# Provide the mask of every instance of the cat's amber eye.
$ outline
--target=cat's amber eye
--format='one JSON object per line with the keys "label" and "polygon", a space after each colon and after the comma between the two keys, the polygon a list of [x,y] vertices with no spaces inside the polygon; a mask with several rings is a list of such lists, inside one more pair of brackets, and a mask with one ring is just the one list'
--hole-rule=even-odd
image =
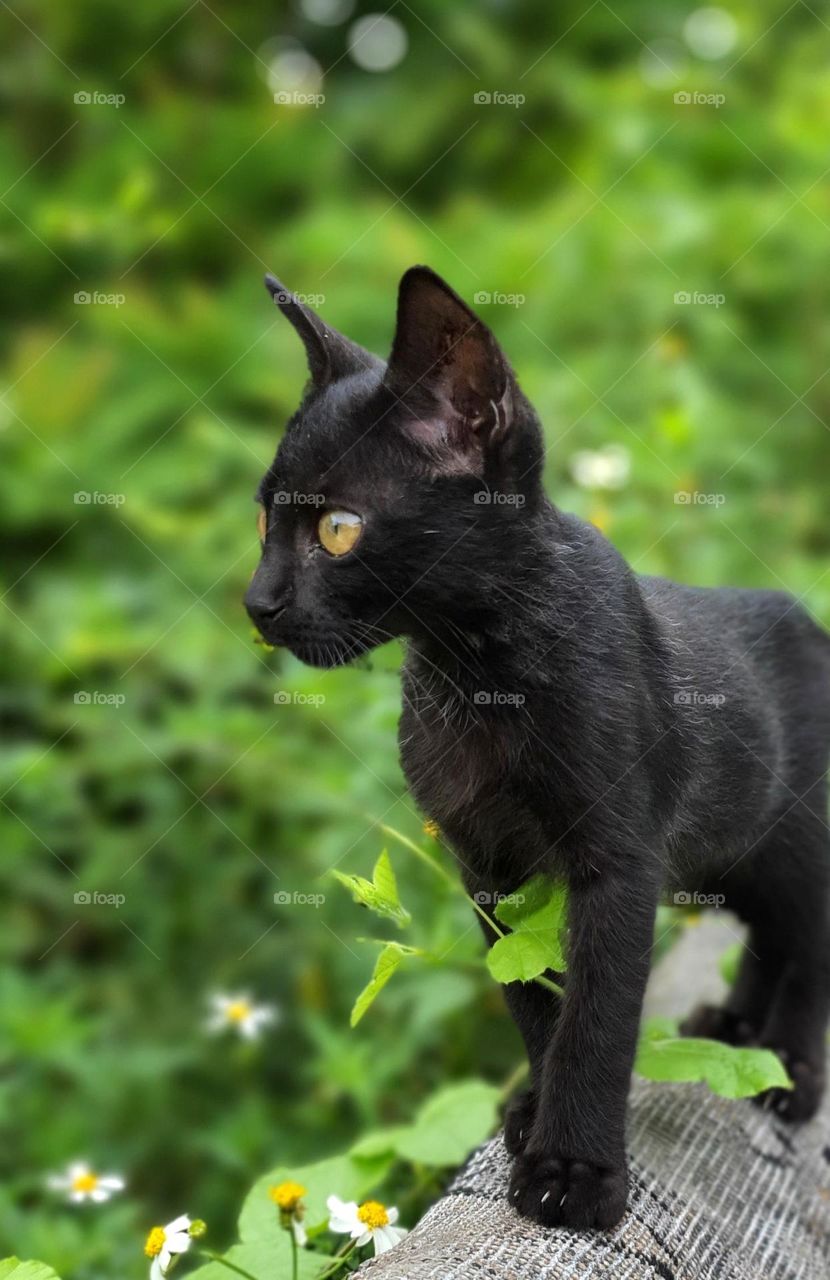
{"label": "cat's amber eye", "polygon": [[260,543],[264,545],[267,529],[267,515],[264,507],[260,505],[257,516],[257,532],[259,537]]}
{"label": "cat's amber eye", "polygon": [[353,549],[360,537],[363,522],[360,516],[352,512],[336,509],[325,511],[320,520],[318,526],[318,536],[320,544],[332,556],[342,556]]}

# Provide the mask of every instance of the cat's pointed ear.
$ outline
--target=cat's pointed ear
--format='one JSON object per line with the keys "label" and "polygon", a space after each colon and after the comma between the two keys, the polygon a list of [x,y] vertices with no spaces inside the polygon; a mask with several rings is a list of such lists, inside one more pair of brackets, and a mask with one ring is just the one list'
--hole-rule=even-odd
{"label": "cat's pointed ear", "polygon": [[318,389],[334,381],[378,364],[377,358],[325,323],[308,304],[283,286],[274,276],[267,274],[264,282],[275,303],[297,331],[304,344],[312,383]]}
{"label": "cat's pointed ear", "polygon": [[440,277],[424,265],[408,269],[400,282],[395,336],[385,378],[386,385],[404,404],[412,407],[420,422],[419,436],[435,432],[435,445],[448,444],[456,451],[478,455],[508,432],[514,411],[512,372],[491,331]]}

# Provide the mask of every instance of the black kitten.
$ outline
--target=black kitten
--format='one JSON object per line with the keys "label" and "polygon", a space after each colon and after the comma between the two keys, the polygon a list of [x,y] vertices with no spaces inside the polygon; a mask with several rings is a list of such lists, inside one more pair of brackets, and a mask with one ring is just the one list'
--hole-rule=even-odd
{"label": "black kitten", "polygon": [[543,448],[540,426],[492,334],[439,277],[416,266],[401,281],[395,339],[387,365],[332,330],[270,277],[268,288],[305,343],[312,379],[262,484],[263,555],[245,602],[264,638],[319,666],[339,664],[395,635],[407,637],[400,744],[404,769],[418,803],[449,837],[471,893],[510,893],[539,870],[567,880],[570,906],[569,963],[561,1002],[536,983],[507,986],[507,1001],[528,1047],[533,1085],[508,1114],[506,1136],[515,1159],[509,1197],[521,1213],[545,1224],[609,1228],[623,1215],[626,1200],[625,1109],[659,896],[666,890],[718,894],[750,926],[740,974],[724,1010],[702,1009],[687,1026],[697,1034],[772,1047],[784,1058],[796,1087],[769,1100],[791,1120],[812,1116],[822,1096],[830,982],[828,912],[830,869],[826,778],[830,740],[830,640],[794,598],[780,592],[691,588],[634,574],[597,529],[555,509],[541,487]]}

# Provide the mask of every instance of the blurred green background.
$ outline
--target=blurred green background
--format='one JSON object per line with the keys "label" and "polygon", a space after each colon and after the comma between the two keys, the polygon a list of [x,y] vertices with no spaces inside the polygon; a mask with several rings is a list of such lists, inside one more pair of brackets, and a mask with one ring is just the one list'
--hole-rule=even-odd
{"label": "blurred green background", "polygon": [[[266,268],[301,293],[322,295],[325,318],[383,355],[390,345],[397,279],[409,264],[426,261],[447,277],[493,327],[546,424],[548,489],[560,504],[598,522],[638,569],[701,584],[785,585],[830,623],[828,480],[830,476],[830,239],[828,25],[801,0],[702,9],[676,1],[545,5],[542,0],[394,3],[382,23],[346,0],[308,0],[289,6],[177,0],[20,2],[0,10],[0,239],[3,342],[0,475],[7,589],[3,598],[2,925],[1,1248],[45,1259],[72,1277],[143,1276],[142,1231],[185,1210],[206,1218],[221,1245],[251,1179],[277,1161],[311,1160],[376,1124],[408,1118],[439,1081],[478,1075],[501,1083],[521,1056],[497,991],[472,964],[482,943],[464,907],[401,849],[390,849],[421,942],[448,957],[448,968],[402,972],[354,1033],[347,1014],[376,954],[356,939],[374,926],[324,874],[331,866],[366,873],[383,844],[373,818],[423,839],[396,760],[399,649],[392,645],[363,667],[320,674],[255,646],[240,601],[257,558],[253,493],[306,378],[300,345],[261,287]],[[78,1156],[129,1178],[128,1192],[99,1208],[71,1209],[43,1188],[45,1178]],[[282,1014],[256,1043],[204,1031],[208,996],[244,990]],[[75,902],[76,893],[123,894],[123,904]],[[294,897],[324,893],[320,907]]]}

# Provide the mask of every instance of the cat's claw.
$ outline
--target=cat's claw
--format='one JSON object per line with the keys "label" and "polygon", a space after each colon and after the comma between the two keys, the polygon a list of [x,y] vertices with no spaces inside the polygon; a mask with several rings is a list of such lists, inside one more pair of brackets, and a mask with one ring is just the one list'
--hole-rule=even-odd
{"label": "cat's claw", "polygon": [[530,1088],[514,1096],[508,1104],[504,1113],[504,1140],[506,1148],[511,1155],[517,1155],[524,1149],[529,1138],[536,1110],[536,1095]]}
{"label": "cat's claw", "polygon": [[575,1230],[610,1229],[618,1223],[625,1213],[627,1194],[627,1174],[625,1166],[605,1166],[546,1155],[535,1155],[526,1151],[515,1159],[508,1198],[521,1215],[546,1226],[561,1226]]}
{"label": "cat's claw", "polygon": [[823,1072],[802,1061],[789,1061],[786,1053],[780,1052],[779,1054],[793,1083],[792,1090],[773,1088],[757,1096],[752,1100],[763,1109],[773,1111],[787,1121],[791,1122],[806,1121],[814,1116],[820,1105],[824,1091],[825,1081]]}

